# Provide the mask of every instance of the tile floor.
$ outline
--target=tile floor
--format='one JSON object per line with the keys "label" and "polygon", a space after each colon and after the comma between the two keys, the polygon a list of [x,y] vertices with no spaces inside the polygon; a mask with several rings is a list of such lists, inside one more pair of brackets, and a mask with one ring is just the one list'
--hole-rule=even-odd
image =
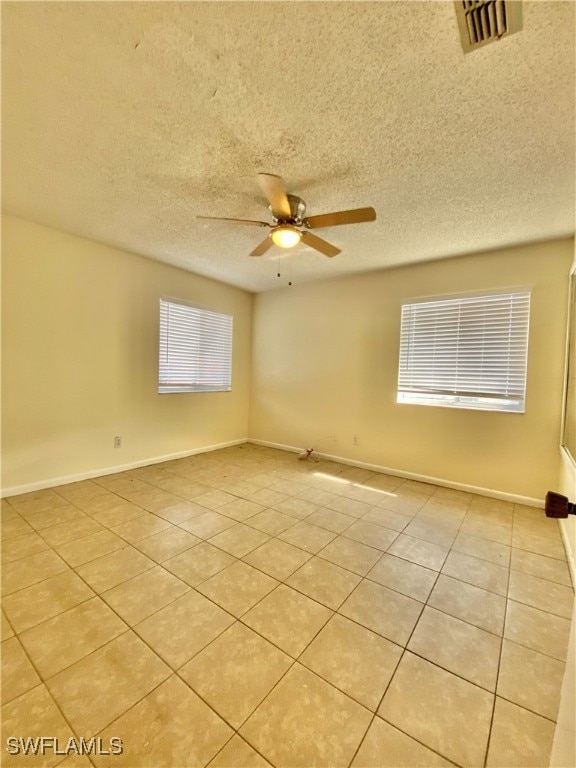
{"label": "tile floor", "polygon": [[[539,510],[334,463],[298,461],[295,455],[249,444],[11,498],[2,502],[2,734],[5,766],[232,767],[252,766],[325,767],[548,766],[574,597],[557,524]],[[71,738],[122,738],[123,755],[6,755],[6,737],[57,736],[61,752]]]}

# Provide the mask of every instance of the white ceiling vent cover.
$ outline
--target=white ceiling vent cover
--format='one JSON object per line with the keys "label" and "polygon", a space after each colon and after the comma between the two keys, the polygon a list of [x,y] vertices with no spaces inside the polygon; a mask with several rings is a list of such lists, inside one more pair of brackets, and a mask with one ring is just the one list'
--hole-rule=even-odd
{"label": "white ceiling vent cover", "polygon": [[455,4],[462,46],[465,54],[470,52],[488,43],[496,41],[522,29],[522,5],[520,0],[456,0]]}

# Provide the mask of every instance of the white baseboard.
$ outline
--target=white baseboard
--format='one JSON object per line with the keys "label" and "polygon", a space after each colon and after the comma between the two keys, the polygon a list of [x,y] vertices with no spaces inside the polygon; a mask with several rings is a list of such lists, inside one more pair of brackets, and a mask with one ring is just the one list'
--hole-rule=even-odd
{"label": "white baseboard", "polygon": [[[273,448],[290,452],[297,453],[303,453],[305,449],[302,447],[298,447],[286,445],[269,441],[261,440],[252,438],[248,438],[248,442],[252,444]],[[315,454],[318,453],[319,456],[324,456],[324,455],[314,451]]]}
{"label": "white baseboard", "polygon": [[[18,486],[7,487],[0,490],[0,498],[8,497],[111,474],[225,448],[248,443],[301,454],[304,448],[251,438],[243,438],[218,444],[200,447],[166,455],[151,457],[128,463],[45,480]],[[355,460],[330,454],[318,453],[319,457],[335,462],[418,481],[529,506],[543,508],[544,502],[539,499],[512,494],[496,490],[459,483],[448,480]],[[560,528],[569,568],[573,584],[576,589],[576,564],[566,525],[560,520]]]}
{"label": "white baseboard", "polygon": [[[167,455],[151,457],[133,462],[44,480],[22,485],[3,488],[0,492],[1,498],[13,496],[92,478],[116,473],[163,462],[246,443],[245,442],[295,453],[301,453],[304,448],[251,438],[244,438],[236,440],[200,447]],[[369,463],[325,453],[318,453],[322,458],[339,463],[393,475],[404,478],[432,484],[524,505],[543,508],[544,502],[538,499],[455,482],[448,480]]]}
{"label": "white baseboard", "polygon": [[[540,508],[544,508],[544,501],[540,499],[513,494],[491,489],[459,483],[444,479],[405,471],[380,465],[372,464],[334,455],[318,452],[318,456],[331,461],[409,479],[463,491],[483,496],[507,501],[518,504]],[[304,449],[300,447],[291,446],[257,439],[249,438],[247,442],[255,444],[292,452],[301,453]]]}
{"label": "white baseboard", "polygon": [[213,445],[200,447],[167,455],[152,457],[121,465],[97,469],[71,475],[54,478],[18,486],[14,486],[0,489],[0,498],[18,495],[34,491],[46,489],[66,484],[120,472],[190,456],[201,453],[208,452],[249,442],[247,438],[235,440]]}

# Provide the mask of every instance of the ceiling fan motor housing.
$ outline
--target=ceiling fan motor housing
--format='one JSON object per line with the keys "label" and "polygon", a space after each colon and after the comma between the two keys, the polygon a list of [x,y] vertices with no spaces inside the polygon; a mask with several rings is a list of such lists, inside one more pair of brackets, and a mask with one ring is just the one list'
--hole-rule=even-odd
{"label": "ceiling fan motor housing", "polygon": [[272,206],[268,206],[272,212],[274,221],[276,223],[288,223],[300,226],[302,225],[304,216],[306,211],[306,204],[300,197],[293,195],[287,193],[287,197],[290,208],[290,219],[280,219],[275,216],[272,210]]}

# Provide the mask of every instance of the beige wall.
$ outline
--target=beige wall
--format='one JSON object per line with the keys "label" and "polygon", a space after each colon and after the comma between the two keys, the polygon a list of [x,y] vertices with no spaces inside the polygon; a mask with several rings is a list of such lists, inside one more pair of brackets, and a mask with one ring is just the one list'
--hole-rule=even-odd
{"label": "beige wall", "polygon": [[[122,251],[7,216],[3,220],[2,283],[2,417],[3,489],[132,463],[247,437],[249,398],[252,294]],[[233,392],[157,395],[159,296],[176,297],[234,315]],[[123,436],[122,449],[112,447],[115,435]]]}
{"label": "beige wall", "polygon": [[[258,295],[255,301],[253,351],[253,390],[249,433],[256,439],[294,446],[313,447],[323,453],[452,482],[538,499],[557,483],[559,467],[558,454],[567,308],[566,283],[573,252],[573,240],[566,239],[310,284]],[[401,304],[403,299],[516,286],[532,286],[532,301],[526,414],[494,413],[395,404]],[[358,446],[353,445],[353,435],[358,435]]]}

